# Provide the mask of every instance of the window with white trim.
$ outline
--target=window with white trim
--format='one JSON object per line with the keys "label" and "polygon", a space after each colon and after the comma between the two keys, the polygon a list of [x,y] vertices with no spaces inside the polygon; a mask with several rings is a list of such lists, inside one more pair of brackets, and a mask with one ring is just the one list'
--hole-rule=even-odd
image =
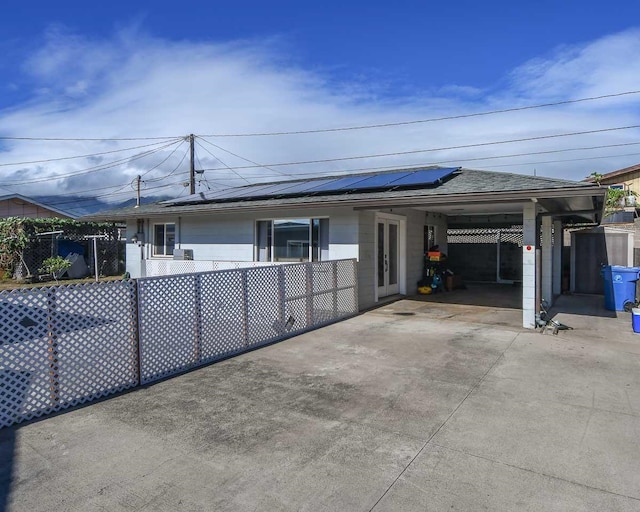
{"label": "window with white trim", "polygon": [[163,223],[161,224],[154,224],[153,235],[154,233],[153,248],[153,256],[172,256],[175,248],[175,223]]}
{"label": "window with white trim", "polygon": [[288,262],[319,261],[328,259],[328,235],[329,219],[305,218],[301,219],[277,219],[256,221],[256,239],[255,260],[270,262]]}

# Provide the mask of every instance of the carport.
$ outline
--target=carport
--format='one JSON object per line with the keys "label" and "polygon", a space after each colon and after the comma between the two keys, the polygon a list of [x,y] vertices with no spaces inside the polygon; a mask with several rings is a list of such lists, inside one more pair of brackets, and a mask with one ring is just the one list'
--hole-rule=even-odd
{"label": "carport", "polygon": [[[486,272],[477,280],[491,283],[516,285],[521,288],[522,325],[526,328],[535,328],[535,316],[543,297],[551,306],[562,291],[563,270],[570,263],[562,258],[563,230],[568,226],[597,226],[602,218],[606,190],[595,185],[563,180],[495,172],[460,169],[451,179],[434,188],[423,190],[421,197],[396,197],[377,201],[376,207],[355,207],[384,214],[393,212],[406,218],[405,247],[400,247],[400,254],[407,258],[404,264],[407,294],[416,289],[414,282],[423,264],[424,253],[431,244],[437,244],[442,251],[454,257],[453,263],[464,270],[481,259]],[[480,250],[483,240],[493,243],[493,252]],[[456,251],[455,242],[464,241],[462,250]],[[506,294],[513,296],[511,287]],[[481,242],[474,245],[474,237]],[[475,298],[482,301],[482,293]]]}

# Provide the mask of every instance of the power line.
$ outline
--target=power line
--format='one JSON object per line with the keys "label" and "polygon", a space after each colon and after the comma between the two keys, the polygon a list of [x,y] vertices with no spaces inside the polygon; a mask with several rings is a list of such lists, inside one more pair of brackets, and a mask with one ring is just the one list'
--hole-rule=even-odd
{"label": "power line", "polygon": [[72,141],[70,142],[79,141],[77,142],[86,141],[133,141],[156,140],[170,140],[185,137],[183,136],[148,137],[115,138],[62,138],[40,137],[22,137],[0,136],[0,140],[30,141]]}
{"label": "power line", "polygon": [[[83,158],[87,158],[128,151],[164,144],[164,141],[139,146],[96,153],[89,154],[47,159],[30,161],[7,163],[0,163],[0,167],[24,165],[53,162]],[[181,139],[177,139],[172,142],[176,142]]]}
{"label": "power line", "polygon": [[507,164],[491,165],[492,168],[505,167],[535,165],[551,163],[573,162],[580,161],[584,161],[602,159],[609,158],[615,158],[640,155],[640,153],[626,153],[628,154],[605,155],[601,156],[587,157],[571,159],[564,159],[545,161],[529,162],[523,163]]}
{"label": "power line", "polygon": [[[94,201],[97,199],[109,197],[120,196],[131,196],[136,193],[133,191],[125,191],[123,192],[101,194],[94,196],[83,198],[77,198],[71,199],[64,201],[60,201],[48,202],[48,204],[53,205],[73,204]],[[169,187],[180,185],[184,183],[184,179],[179,181],[175,181],[170,183],[146,188],[145,191],[157,190]]]}
{"label": "power line", "polygon": [[197,137],[204,142],[221,150],[227,153],[240,159],[255,165],[280,174],[286,176],[292,176],[284,172],[270,168],[270,167],[263,165],[232,152],[203,138]]}
{"label": "power line", "polygon": [[115,167],[126,162],[129,162],[137,160],[158,152],[180,142],[181,141],[175,141],[149,151],[143,152],[133,156],[121,159],[105,164],[99,164],[99,165],[68,173],[55,175],[39,178],[29,180],[23,179],[19,181],[0,183],[0,186],[15,186],[48,181],[52,181],[65,178],[78,176],[100,171]]}
{"label": "power line", "polygon": [[[640,142],[604,145],[587,147],[569,148],[555,150],[520,153],[461,159],[443,160],[411,164],[412,167],[422,167],[446,164],[459,164],[465,162],[469,162],[509,158],[556,153],[584,150],[589,150],[627,146],[640,145]],[[312,172],[304,173],[304,177],[320,177],[331,176],[342,173],[377,171],[394,169],[398,169],[398,165],[374,166],[334,170],[318,172]],[[635,154],[623,154],[621,155],[609,155],[595,158],[610,158],[614,156],[631,156]],[[585,158],[578,158],[574,159],[566,159],[557,161],[565,162],[580,161]],[[260,178],[279,178],[281,175],[261,175]],[[531,165],[529,163],[525,164],[506,164],[503,166]],[[229,181],[238,179],[231,177],[225,177],[224,180]]]}
{"label": "power line", "polygon": [[[226,169],[230,171],[234,174],[240,179],[244,180],[247,184],[250,184],[249,180],[248,180],[229,166],[223,161],[203,146],[197,141],[196,141],[201,148],[215,159],[222,163],[225,167]],[[257,165],[260,167],[262,166]]]}
{"label": "power line", "polygon": [[[274,163],[267,164],[270,167],[288,166],[312,164],[354,160],[395,156],[441,151],[498,145],[521,142],[526,142],[566,137],[589,134],[609,132],[640,128],[640,125],[630,125],[632,126],[619,127],[558,134],[497,141],[454,146],[413,150],[407,151],[378,154],[362,155],[347,157],[334,158],[292,162]],[[261,167],[265,167],[262,165],[258,166],[240,166],[234,167],[235,170]],[[220,168],[212,168],[204,170],[223,170]]]}
{"label": "power line", "polygon": [[636,90],[604,95],[554,102],[502,109],[466,114],[400,122],[385,123],[335,128],[272,132],[241,133],[233,134],[216,134],[202,135],[199,137],[258,137],[292,135],[309,134],[348,131],[392,127],[435,122],[485,116],[513,112],[529,110],[577,103],[631,95],[639,94],[640,90]]}
{"label": "power line", "polygon": [[[520,157],[527,156],[568,152],[575,151],[600,149],[638,145],[640,145],[640,142],[625,143],[591,146],[542,151],[529,152],[481,157],[444,160],[411,164],[413,166],[431,166],[436,165],[478,161]],[[370,171],[389,169],[394,169],[399,166],[395,165],[393,166],[386,166],[366,167],[337,171],[333,170],[316,173],[305,173],[305,176],[323,176],[335,174],[335,172]],[[260,178],[268,177],[271,178],[280,177],[280,175],[261,175]],[[208,171],[225,170],[221,168],[216,169],[207,169]],[[237,179],[229,177],[224,179],[229,180]],[[569,162],[574,160],[566,159]]]}

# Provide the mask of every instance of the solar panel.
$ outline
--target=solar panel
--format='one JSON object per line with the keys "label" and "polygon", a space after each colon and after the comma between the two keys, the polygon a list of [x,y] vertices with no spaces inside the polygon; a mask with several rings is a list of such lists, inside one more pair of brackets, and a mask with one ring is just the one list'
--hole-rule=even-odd
{"label": "solar panel", "polygon": [[337,191],[347,189],[351,185],[357,182],[362,181],[367,177],[359,176],[355,176],[353,177],[347,177],[334,179],[329,182],[319,185],[313,187],[308,191],[313,193],[322,192],[326,192]]}
{"label": "solar panel", "polygon": [[449,176],[460,167],[454,168],[434,168],[411,170],[373,174],[366,174],[318,179],[288,181],[268,184],[259,184],[230,188],[220,191],[195,194],[179,200],[165,201],[171,204],[184,204],[208,201],[223,201],[235,199],[265,198],[298,195],[347,192],[362,190],[392,190],[404,187],[426,186],[435,184]]}
{"label": "solar panel", "polygon": [[285,190],[282,191],[282,194],[296,194],[301,193],[308,192],[312,190],[316,187],[336,180],[332,178],[331,179],[315,180],[301,182],[297,182]]}
{"label": "solar panel", "polygon": [[426,169],[418,170],[396,180],[391,183],[392,186],[425,185],[431,185],[447,177],[459,168],[438,168],[436,169]]}
{"label": "solar panel", "polygon": [[388,173],[371,176],[364,179],[349,186],[348,188],[354,190],[377,188],[385,188],[393,182],[401,177],[408,176],[411,172],[400,172],[398,173]]}

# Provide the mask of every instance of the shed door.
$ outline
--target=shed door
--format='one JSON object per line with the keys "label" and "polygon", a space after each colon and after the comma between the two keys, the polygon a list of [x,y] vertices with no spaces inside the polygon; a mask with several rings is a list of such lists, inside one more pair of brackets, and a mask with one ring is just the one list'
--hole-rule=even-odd
{"label": "shed door", "polygon": [[627,233],[607,233],[605,238],[605,233],[577,233],[574,238],[575,244],[575,293],[598,294],[604,294],[604,288],[603,279],[600,272],[602,265],[616,265],[627,266],[628,242],[629,238]]}

